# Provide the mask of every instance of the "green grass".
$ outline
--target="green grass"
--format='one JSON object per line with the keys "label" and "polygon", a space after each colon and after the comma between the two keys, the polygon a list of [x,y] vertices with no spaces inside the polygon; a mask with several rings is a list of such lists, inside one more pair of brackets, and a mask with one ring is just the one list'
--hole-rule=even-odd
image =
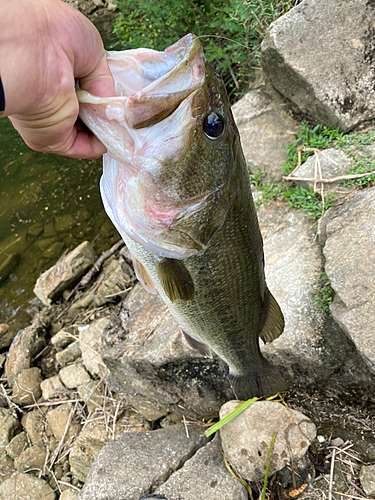
{"label": "green grass", "polygon": [[313,292],[313,301],[322,309],[327,312],[329,312],[329,307],[333,300],[334,292],[330,284],[329,278],[325,272],[321,272],[321,288]]}

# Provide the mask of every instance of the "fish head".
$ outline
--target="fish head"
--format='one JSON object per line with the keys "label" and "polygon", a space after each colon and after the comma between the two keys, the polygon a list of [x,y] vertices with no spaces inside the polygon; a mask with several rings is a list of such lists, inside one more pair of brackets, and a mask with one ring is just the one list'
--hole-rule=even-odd
{"label": "fish head", "polygon": [[235,172],[236,158],[241,152],[238,132],[231,113],[228,98],[222,81],[211,69],[206,60],[200,40],[190,33],[162,52],[149,49],[137,49],[108,53],[108,63],[114,79],[117,96],[100,98],[77,89],[80,106],[80,117],[108,149],[104,156],[101,192],[106,211],[121,234],[129,237],[141,244],[147,251],[157,256],[181,259],[204,252],[215,232],[222,226],[238,186],[238,177]]}

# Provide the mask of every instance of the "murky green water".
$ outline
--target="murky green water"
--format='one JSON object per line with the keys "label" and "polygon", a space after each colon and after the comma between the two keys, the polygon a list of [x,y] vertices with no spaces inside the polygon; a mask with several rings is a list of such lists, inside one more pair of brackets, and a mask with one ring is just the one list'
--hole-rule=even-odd
{"label": "murky green water", "polygon": [[[102,167],[101,160],[90,161],[65,158],[31,151],[14,130],[8,119],[1,119],[0,124],[0,322],[8,321],[19,309],[27,309],[29,300],[34,296],[32,290],[36,280],[41,273],[55,263],[62,253],[72,249],[84,240],[92,241],[94,248],[98,255],[119,237],[103,210],[99,189],[99,183]],[[114,40],[110,33],[112,24],[106,18],[101,30],[104,34],[107,49],[111,47]]]}

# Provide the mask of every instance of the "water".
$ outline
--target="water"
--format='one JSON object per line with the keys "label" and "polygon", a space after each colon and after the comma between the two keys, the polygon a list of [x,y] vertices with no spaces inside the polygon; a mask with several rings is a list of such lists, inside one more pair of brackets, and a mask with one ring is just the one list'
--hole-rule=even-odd
{"label": "water", "polygon": [[[92,242],[95,250],[98,255],[119,238],[118,234],[104,212],[99,191],[99,183],[102,167],[101,159],[94,161],[71,159],[35,152],[29,149],[15,131],[8,119],[1,119],[0,124],[0,323],[8,321],[19,311],[28,310],[36,279],[41,273],[55,263],[61,254],[72,249],[85,240]],[[106,48],[112,48],[115,40],[111,32],[112,20],[107,16],[96,23],[105,41]]]}

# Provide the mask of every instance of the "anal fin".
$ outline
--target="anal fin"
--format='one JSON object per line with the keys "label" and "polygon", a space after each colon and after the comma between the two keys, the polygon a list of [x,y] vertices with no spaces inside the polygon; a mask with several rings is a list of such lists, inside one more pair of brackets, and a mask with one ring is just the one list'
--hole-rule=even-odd
{"label": "anal fin", "polygon": [[268,311],[266,319],[262,330],[259,336],[265,343],[271,342],[280,336],[283,332],[285,324],[283,314],[276,300],[268,289],[266,291],[268,303]]}
{"label": "anal fin", "polygon": [[208,357],[212,357],[212,352],[209,346],[203,343],[196,340],[183,330],[182,329],[183,336],[184,334],[185,339],[190,346],[191,347],[195,349],[201,354],[204,356]]}
{"label": "anal fin", "polygon": [[149,275],[144,267],[136,258],[132,256],[132,259],[135,273],[138,279],[146,291],[152,294],[156,294],[156,290],[154,284]]}
{"label": "anal fin", "polygon": [[164,290],[169,299],[173,302],[178,301],[176,300],[191,301],[194,297],[194,284],[190,274],[182,262],[179,260],[171,258],[164,258],[161,260],[155,262],[156,269],[160,280]]}

